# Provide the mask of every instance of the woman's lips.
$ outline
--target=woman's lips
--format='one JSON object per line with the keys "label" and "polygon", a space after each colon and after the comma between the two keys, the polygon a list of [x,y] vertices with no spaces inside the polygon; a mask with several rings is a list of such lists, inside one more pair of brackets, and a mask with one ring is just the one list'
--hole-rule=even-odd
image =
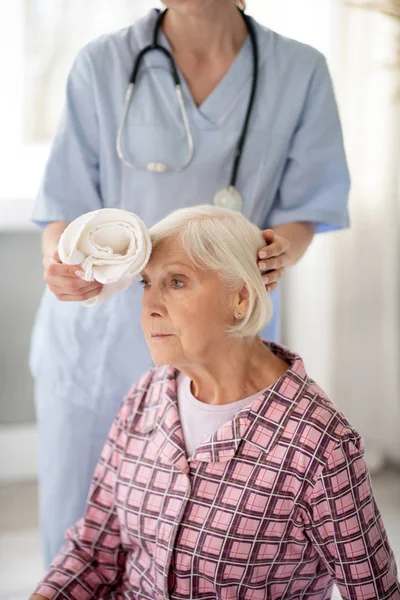
{"label": "woman's lips", "polygon": [[165,334],[153,333],[155,334],[151,334],[151,338],[155,340],[160,340],[173,336],[170,334]]}

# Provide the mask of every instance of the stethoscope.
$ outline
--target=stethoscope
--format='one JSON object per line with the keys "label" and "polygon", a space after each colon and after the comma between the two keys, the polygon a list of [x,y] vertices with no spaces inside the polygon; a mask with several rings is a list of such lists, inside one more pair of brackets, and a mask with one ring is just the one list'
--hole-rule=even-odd
{"label": "stethoscope", "polygon": [[[174,58],[169,51],[158,43],[159,31],[168,9],[159,14],[153,31],[153,43],[140,51],[135,61],[126,94],[123,116],[117,135],[116,146],[118,155],[124,165],[132,169],[138,169],[158,173],[169,171],[180,172],[190,165],[194,154],[194,146],[193,137],[183,97],[180,79]],[[125,128],[134,88],[143,57],[153,51],[157,51],[163,53],[169,62],[178,101],[184,125],[188,146],[188,154],[187,159],[182,165],[175,167],[162,162],[152,162],[142,165],[137,165],[127,160],[123,147],[123,141]],[[258,78],[258,51],[256,35],[252,22],[248,16],[240,10],[250,36],[252,46],[253,62],[253,70],[252,85],[246,114],[236,148],[229,186],[218,191],[214,198],[214,205],[240,211],[243,205],[243,199],[236,187],[237,176],[245,143],[250,119],[254,104]]]}

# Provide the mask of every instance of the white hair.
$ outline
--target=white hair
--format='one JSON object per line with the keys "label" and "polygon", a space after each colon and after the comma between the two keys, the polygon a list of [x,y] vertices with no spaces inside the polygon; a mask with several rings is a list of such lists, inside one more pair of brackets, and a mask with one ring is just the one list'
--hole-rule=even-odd
{"label": "white hair", "polygon": [[160,242],[172,237],[177,237],[194,266],[219,273],[230,291],[238,291],[244,284],[249,294],[249,309],[244,318],[230,327],[229,332],[236,337],[256,337],[272,318],[272,303],[257,265],[257,253],[265,244],[261,231],[238,212],[209,205],[203,205],[176,210],[155,225],[150,230],[150,236],[154,248]]}

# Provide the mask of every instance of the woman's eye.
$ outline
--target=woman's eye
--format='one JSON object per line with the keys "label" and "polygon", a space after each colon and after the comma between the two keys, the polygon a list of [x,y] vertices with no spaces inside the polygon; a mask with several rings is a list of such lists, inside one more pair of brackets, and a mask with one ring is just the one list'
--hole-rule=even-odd
{"label": "woman's eye", "polygon": [[172,279],[172,286],[175,288],[180,288],[184,285],[182,281],[177,279]]}
{"label": "woman's eye", "polygon": [[139,282],[140,285],[144,288],[149,286],[150,284],[147,280],[141,279]]}

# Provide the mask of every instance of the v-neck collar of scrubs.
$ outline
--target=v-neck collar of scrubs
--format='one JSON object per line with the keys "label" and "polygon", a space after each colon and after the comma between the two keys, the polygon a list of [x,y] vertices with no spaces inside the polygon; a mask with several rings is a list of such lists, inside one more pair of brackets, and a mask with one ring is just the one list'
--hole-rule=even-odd
{"label": "v-neck collar of scrubs", "polygon": [[[250,89],[250,82],[253,76],[252,47],[250,36],[248,33],[245,41],[228,70],[219,82],[199,107],[195,102],[189,88],[177,64],[176,66],[180,77],[185,104],[191,124],[195,125],[198,129],[212,129],[222,125],[224,121],[239,102],[247,102]],[[146,67],[150,69],[154,81],[165,99],[165,90],[160,90],[161,84],[157,79],[157,72],[160,67],[168,68],[167,59],[159,52],[151,52],[145,58]],[[140,50],[150,43],[150,42],[158,12],[154,11],[149,16],[148,28],[139,27],[135,28],[135,34]],[[259,26],[254,22],[259,49],[260,63],[263,57],[265,42],[261,42],[258,30]],[[168,40],[161,29],[159,36],[159,43],[166,48],[173,54]],[[175,89],[171,84],[171,90]]]}
{"label": "v-neck collar of scrubs", "polygon": [[[182,88],[186,103],[191,113],[198,122],[200,126],[202,124],[214,127],[222,123],[226,116],[232,108],[232,101],[236,100],[237,92],[246,86],[247,82],[251,79],[252,74],[251,51],[252,53],[251,41],[248,34],[241,48],[227,71],[221,79],[199,107],[194,100],[188,85],[178,65],[176,64],[181,81]],[[164,46],[172,53],[172,49],[164,33],[160,31],[160,42]]]}

